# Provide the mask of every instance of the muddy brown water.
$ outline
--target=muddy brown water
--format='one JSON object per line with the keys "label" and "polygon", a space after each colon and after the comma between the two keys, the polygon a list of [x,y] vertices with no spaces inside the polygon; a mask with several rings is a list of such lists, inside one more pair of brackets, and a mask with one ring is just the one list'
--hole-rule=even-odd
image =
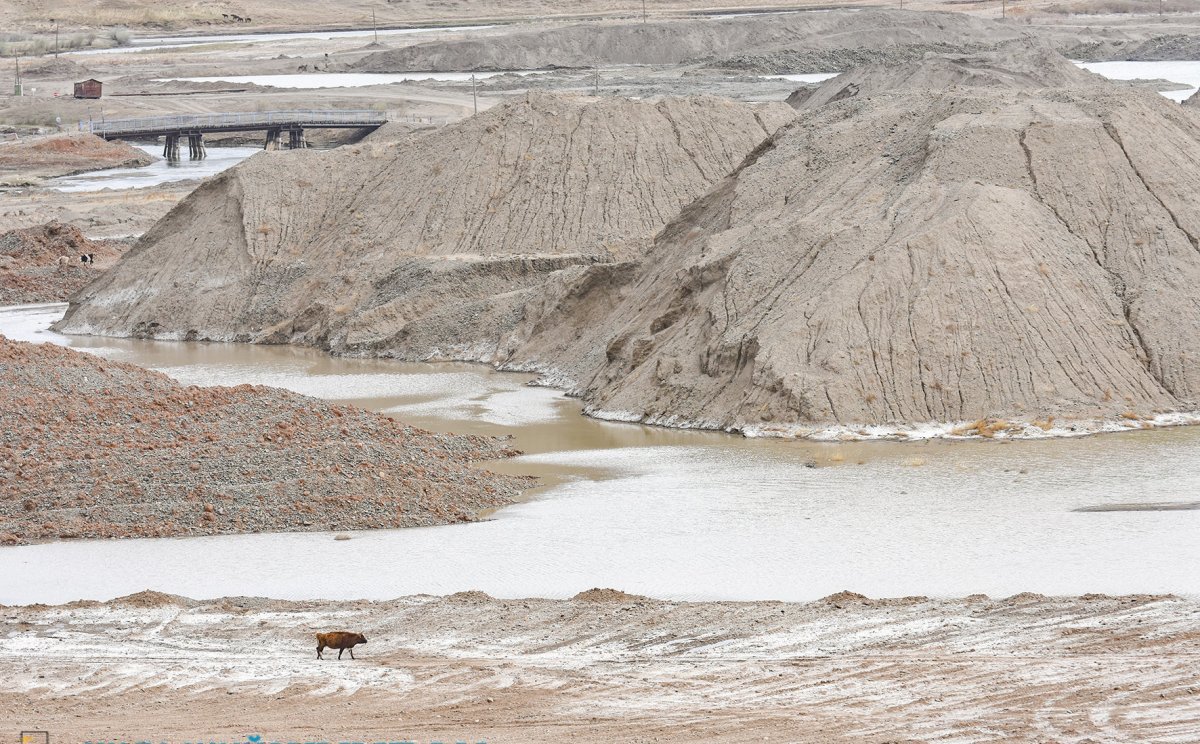
{"label": "muddy brown water", "polygon": [[479,589],[498,596],[567,596],[597,585],[666,598],[806,600],[847,588],[873,596],[1041,593],[1058,594],[1152,592],[1200,594],[1200,511],[1148,506],[1194,502],[1200,479],[1200,430],[1191,427],[1039,441],[817,442],[750,439],[723,433],[673,430],[585,418],[578,403],[551,389],[528,386],[531,375],[499,373],[479,364],[423,364],[332,358],[311,349],[62,337],[45,330],[64,311],[61,305],[0,309],[0,332],[13,338],[54,342],[163,371],[191,385],[262,383],[386,412],[427,429],[510,436],[526,455],[487,467],[541,476],[544,482],[521,502],[470,525],[352,533],[352,540],[334,541],[332,533],[270,534],[177,539],[64,542],[0,550],[0,603],[106,598],[149,588],[197,597],[253,595],[293,598],[378,598]]}

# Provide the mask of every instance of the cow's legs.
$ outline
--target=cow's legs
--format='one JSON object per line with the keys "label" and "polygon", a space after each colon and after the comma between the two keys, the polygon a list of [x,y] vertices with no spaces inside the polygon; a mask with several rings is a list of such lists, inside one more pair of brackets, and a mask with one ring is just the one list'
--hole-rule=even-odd
{"label": "cow's legs", "polygon": [[351,648],[349,649],[350,655],[352,660],[354,660],[353,649]]}
{"label": "cow's legs", "polygon": [[339,649],[339,653],[338,657],[339,661],[342,657],[342,654],[344,650],[345,649]]}
{"label": "cow's legs", "polygon": [[317,659],[321,659],[323,658],[322,653],[324,646],[320,644],[317,648]]}

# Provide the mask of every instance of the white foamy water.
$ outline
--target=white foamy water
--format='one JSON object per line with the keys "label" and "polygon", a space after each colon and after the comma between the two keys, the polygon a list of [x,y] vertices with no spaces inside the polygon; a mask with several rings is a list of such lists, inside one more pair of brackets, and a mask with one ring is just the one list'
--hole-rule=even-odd
{"label": "white foamy water", "polygon": [[223,171],[263,150],[258,147],[207,147],[207,158],[199,160],[182,159],[173,163],[161,158],[161,146],[137,144],[137,148],[159,158],[147,166],[106,169],[53,179],[48,182],[49,187],[62,192],[84,192],[108,189],[118,190],[144,188],[170,182],[205,178]]}
{"label": "white foamy water", "polygon": [[478,81],[505,74],[525,76],[546,72],[537,70],[511,70],[487,72],[423,72],[419,71],[395,73],[302,73],[240,76],[236,75],[162,79],[186,82],[225,82],[235,84],[251,84],[293,89],[311,89],[333,87],[357,87],[406,82],[434,81],[439,82],[469,82],[473,75]]}
{"label": "white foamy water", "polygon": [[566,596],[597,585],[668,598],[807,600],[847,588],[873,596],[1041,593],[1054,594],[1157,592],[1200,594],[1200,511],[1073,511],[1080,508],[1147,502],[1195,501],[1200,479],[1200,429],[1184,428],[1052,441],[890,443],[822,443],[748,439],[712,433],[682,432],[580,418],[577,404],[552,391],[524,386],[528,376],[502,374],[472,365],[419,365],[333,358],[298,349],[60,337],[44,330],[63,308],[56,305],[0,310],[0,332],[13,337],[68,344],[159,369],[198,384],[264,382],[383,410],[431,428],[513,434],[526,455],[502,464],[504,471],[538,473],[552,480],[529,501],[500,510],[488,521],[467,525],[354,533],[350,541],[334,541],[330,533],[249,535],[196,538],[64,542],[0,549],[0,603],[57,602],[80,598],[104,599],[147,588],[193,596],[258,595],[286,598],[378,598],[479,589],[498,596]]}

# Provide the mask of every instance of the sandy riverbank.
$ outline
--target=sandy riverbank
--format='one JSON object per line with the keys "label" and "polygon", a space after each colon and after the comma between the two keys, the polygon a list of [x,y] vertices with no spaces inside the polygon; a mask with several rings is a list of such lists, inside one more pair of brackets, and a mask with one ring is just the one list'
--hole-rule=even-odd
{"label": "sandy riverbank", "polygon": [[[703,741],[879,742],[890,741],[1187,741],[1200,725],[1200,688],[1194,673],[1200,654],[1200,601],[1170,597],[1041,597],[870,600],[847,592],[812,603],[679,603],[595,590],[568,600],[497,600],[475,591],[445,597],[415,596],[384,602],[277,601],[259,598],[229,598],[198,602],[149,593],[102,603],[5,608],[0,614],[0,656],[6,671],[6,717],[16,726],[50,730],[55,740],[242,740],[254,733],[269,741],[380,740],[524,742]],[[369,643],[356,649],[357,659],[315,661],[313,632],[338,627],[365,633]]]}

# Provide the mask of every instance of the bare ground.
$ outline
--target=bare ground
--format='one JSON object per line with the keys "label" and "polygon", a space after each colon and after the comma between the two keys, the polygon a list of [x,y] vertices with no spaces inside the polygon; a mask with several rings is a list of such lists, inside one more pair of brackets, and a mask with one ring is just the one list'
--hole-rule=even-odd
{"label": "bare ground", "polygon": [[[419,595],[386,602],[280,601],[240,597],[198,602],[149,593],[111,602],[7,608],[0,613],[0,657],[6,670],[6,702],[12,727],[48,729],[57,740],[240,740],[256,732],[269,741],[417,740],[512,742],[711,741],[873,742],[920,741],[1188,742],[1200,727],[1200,686],[1194,674],[1200,655],[1200,602],[1170,597],[1041,597],[870,600],[847,592],[808,604],[667,602],[595,589],[570,600],[496,600],[476,591],[439,598]],[[355,651],[356,659],[315,661],[313,633],[336,628],[364,632],[369,642]]]}

